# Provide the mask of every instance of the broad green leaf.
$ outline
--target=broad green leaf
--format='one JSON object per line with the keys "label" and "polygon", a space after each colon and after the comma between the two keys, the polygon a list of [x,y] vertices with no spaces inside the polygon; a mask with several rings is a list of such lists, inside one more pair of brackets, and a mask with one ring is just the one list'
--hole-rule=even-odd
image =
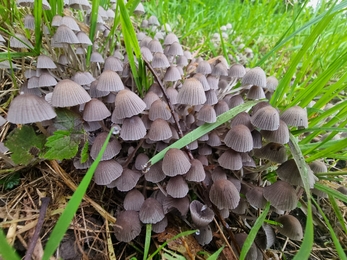
{"label": "broad green leaf", "polygon": [[34,156],[31,152],[31,150],[36,148],[40,150],[44,147],[44,143],[45,139],[44,135],[36,135],[36,134],[32,126],[27,125],[23,125],[21,128],[17,128],[10,133],[5,142],[5,146],[9,148],[12,153],[11,157],[14,163],[21,164],[25,165],[30,163]]}
{"label": "broad green leaf", "polygon": [[68,109],[64,108],[58,108],[60,109],[55,109],[57,116],[54,120],[54,125],[56,129],[61,130],[67,130],[71,132],[80,132],[83,128],[83,121],[80,115],[79,115]]}
{"label": "broad green leaf", "polygon": [[55,251],[59,245],[61,240],[63,239],[64,235],[69,227],[72,220],[82,200],[91,181],[95,171],[100,161],[109,141],[113,131],[113,129],[111,129],[98,155],[96,159],[88,170],[78,187],[72,196],[65,209],[54,227],[44,250],[44,254],[42,258],[44,260],[49,260],[50,256],[52,256]]}
{"label": "broad green leaf", "polygon": [[77,155],[78,150],[78,146],[80,142],[80,139],[75,137],[71,133],[71,132],[64,130],[56,130],[53,135],[47,138],[47,141],[45,145],[49,148],[47,152],[44,154],[44,158],[51,160],[57,160],[70,159]]}

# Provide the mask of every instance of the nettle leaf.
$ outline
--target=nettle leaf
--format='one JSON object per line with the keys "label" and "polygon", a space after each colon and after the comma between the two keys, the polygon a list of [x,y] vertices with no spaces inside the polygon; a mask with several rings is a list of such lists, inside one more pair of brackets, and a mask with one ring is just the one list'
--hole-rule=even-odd
{"label": "nettle leaf", "polygon": [[54,126],[59,130],[67,130],[71,132],[78,132],[82,131],[83,127],[83,121],[81,117],[77,114],[70,110],[65,108],[61,108],[59,109],[55,109],[57,116],[54,120]]}
{"label": "nettle leaf", "polygon": [[49,148],[47,152],[44,154],[44,158],[52,160],[55,159],[59,160],[68,159],[75,157],[78,151],[78,147],[81,139],[79,135],[73,134],[69,131],[65,130],[56,130],[53,135],[47,138],[47,141],[45,145]]}
{"label": "nettle leaf", "polygon": [[8,176],[7,177],[0,180],[0,185],[2,185],[5,190],[9,190],[14,188],[14,187],[19,185],[20,183],[20,176],[19,172],[15,172],[15,173]]}
{"label": "nettle leaf", "polygon": [[80,158],[81,163],[85,163],[88,159],[89,158],[88,147],[89,147],[89,143],[90,142],[86,141],[83,146],[81,152],[81,160]]}
{"label": "nettle leaf", "polygon": [[15,130],[10,133],[4,145],[9,148],[12,153],[11,157],[14,163],[26,165],[29,164],[34,157],[33,151],[37,150],[41,150],[44,146],[45,138],[43,134],[38,135],[37,136],[32,126],[25,125],[20,128],[16,128]]}

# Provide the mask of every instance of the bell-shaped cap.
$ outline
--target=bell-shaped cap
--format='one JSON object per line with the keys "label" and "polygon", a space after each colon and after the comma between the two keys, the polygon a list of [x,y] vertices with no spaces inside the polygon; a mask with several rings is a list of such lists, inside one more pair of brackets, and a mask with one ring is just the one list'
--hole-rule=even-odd
{"label": "bell-shaped cap", "polygon": [[115,103],[115,107],[114,111],[115,117],[119,119],[128,118],[139,114],[146,108],[146,104],[144,102],[140,97],[130,90],[125,89],[120,91],[119,92],[116,96]]}
{"label": "bell-shaped cap", "polygon": [[272,206],[279,210],[290,211],[296,208],[297,207],[298,199],[295,189],[289,183],[282,181],[276,181],[276,182],[268,186],[264,187],[263,194],[266,200],[270,202]]}
{"label": "bell-shaped cap", "polygon": [[308,120],[307,113],[306,109],[304,109],[298,106],[294,106],[289,108],[283,112],[280,118],[289,126],[302,127],[307,128],[308,126]]}
{"label": "bell-shaped cap", "polygon": [[280,124],[280,118],[279,114],[277,110],[271,106],[268,105],[262,108],[261,108],[254,113],[251,118],[251,123],[256,127],[262,130],[266,130],[273,131],[278,129]]}
{"label": "bell-shaped cap", "polygon": [[56,113],[49,103],[42,98],[35,95],[29,94],[23,94],[15,97],[12,101],[9,108],[8,112],[7,119],[10,123],[19,124],[26,124],[30,123],[39,122],[52,119],[52,118],[56,117]]}
{"label": "bell-shaped cap", "polygon": [[181,175],[186,174],[189,170],[191,166],[191,164],[188,159],[184,152],[176,148],[170,148],[166,153],[163,160],[162,169],[164,173],[168,176],[173,177],[177,175]]}
{"label": "bell-shaped cap", "polygon": [[295,217],[291,215],[284,215],[279,217],[276,221],[282,224],[282,226],[277,226],[278,231],[282,234],[286,236],[290,239],[299,241],[302,240],[303,236],[303,230],[301,225],[298,219]]}
{"label": "bell-shaped cap", "polygon": [[124,209],[128,210],[132,210],[139,211],[143,204],[145,199],[143,195],[139,190],[135,189],[133,189],[127,193],[124,199]]}
{"label": "bell-shaped cap", "polygon": [[142,205],[141,209],[140,210],[139,215],[141,222],[146,224],[148,223],[153,224],[157,223],[163,219],[165,217],[163,207],[160,202],[153,198],[147,198]]}
{"label": "bell-shaped cap", "polygon": [[123,211],[118,214],[116,223],[114,226],[115,235],[118,241],[125,242],[127,243],[131,241],[137,237],[141,232],[141,223],[139,219],[139,213],[135,211],[131,210],[125,210],[127,211]]}
{"label": "bell-shaped cap", "polygon": [[225,137],[224,139],[224,143],[229,147],[238,152],[248,152],[252,150],[253,148],[253,140],[252,135],[249,128],[246,126],[241,124],[239,125],[233,126],[228,132]]}
{"label": "bell-shaped cap", "polygon": [[167,193],[174,198],[181,198],[185,197],[188,193],[189,189],[188,185],[184,178],[180,175],[176,175],[178,176],[172,177],[170,178],[167,184],[166,189]]}
{"label": "bell-shaped cap", "polygon": [[212,184],[209,194],[209,197],[212,203],[218,207],[220,209],[225,208],[232,209],[236,208],[239,203],[240,199],[240,197],[239,192],[235,186],[231,181],[223,179],[219,179]]}
{"label": "bell-shaped cap", "polygon": [[202,85],[197,79],[193,78],[190,78],[185,80],[182,87],[179,92],[177,97],[177,101],[179,104],[194,105],[200,105],[205,103],[206,101],[206,97],[203,86]]}

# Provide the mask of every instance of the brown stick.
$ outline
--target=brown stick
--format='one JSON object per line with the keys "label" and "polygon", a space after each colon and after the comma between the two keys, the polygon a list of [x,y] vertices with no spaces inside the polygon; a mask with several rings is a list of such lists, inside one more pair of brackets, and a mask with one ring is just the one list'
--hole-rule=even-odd
{"label": "brown stick", "polygon": [[50,199],[49,197],[45,197],[41,198],[41,206],[38,221],[36,226],[35,231],[30,242],[28,249],[25,256],[24,260],[30,260],[32,256],[34,250],[41,230],[44,222],[44,220]]}

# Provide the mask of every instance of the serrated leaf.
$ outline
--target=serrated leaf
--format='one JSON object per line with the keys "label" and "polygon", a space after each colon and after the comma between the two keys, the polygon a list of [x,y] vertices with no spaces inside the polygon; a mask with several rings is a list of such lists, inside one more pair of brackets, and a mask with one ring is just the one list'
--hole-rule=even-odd
{"label": "serrated leaf", "polygon": [[81,160],[80,158],[81,163],[85,163],[88,160],[89,156],[88,151],[89,143],[90,142],[86,141],[83,146],[81,152]]}
{"label": "serrated leaf", "polygon": [[70,159],[77,155],[78,150],[78,146],[80,142],[80,139],[73,136],[70,131],[62,130],[56,130],[53,135],[47,138],[47,141],[46,146],[49,147],[48,151],[45,153],[44,158],[52,160],[55,159],[61,160],[66,159]]}
{"label": "serrated leaf", "polygon": [[13,186],[18,186],[20,182],[20,176],[18,172],[14,172],[16,173],[10,175],[5,178],[0,180],[0,185],[3,185],[3,187],[5,190],[9,190],[13,188],[15,187]]}
{"label": "serrated leaf", "polygon": [[83,128],[83,121],[81,117],[77,114],[70,110],[65,108],[61,108],[59,109],[55,109],[57,116],[54,120],[54,126],[59,130],[67,130],[71,132],[78,132],[82,130]]}
{"label": "serrated leaf", "polygon": [[10,133],[4,145],[9,148],[12,153],[11,158],[15,164],[21,164],[25,165],[30,163],[30,162],[35,156],[30,152],[32,148],[36,148],[40,150],[43,148],[45,139],[44,135],[36,135],[36,134],[32,126],[25,125],[20,128],[16,128],[15,130]]}

